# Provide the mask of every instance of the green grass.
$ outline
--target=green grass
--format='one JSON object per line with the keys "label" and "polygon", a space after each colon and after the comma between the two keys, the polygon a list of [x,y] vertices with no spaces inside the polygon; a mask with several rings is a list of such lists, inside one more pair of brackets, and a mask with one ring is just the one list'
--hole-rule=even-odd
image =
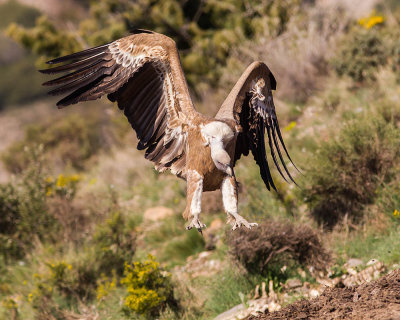
{"label": "green grass", "polygon": [[202,319],[209,319],[216,316],[221,313],[247,300],[247,298],[243,301],[242,300],[240,293],[245,296],[253,289],[265,279],[258,275],[241,274],[236,268],[230,266],[217,275],[208,279],[204,279],[204,284],[207,289],[207,300],[204,307],[205,314]]}
{"label": "green grass", "polygon": [[389,266],[400,261],[400,249],[399,234],[397,226],[395,226],[383,233],[371,232],[366,234],[362,232],[352,234],[346,238],[342,238],[337,240],[336,250],[339,254],[349,258],[358,258],[364,261],[365,263],[372,259],[376,259]]}

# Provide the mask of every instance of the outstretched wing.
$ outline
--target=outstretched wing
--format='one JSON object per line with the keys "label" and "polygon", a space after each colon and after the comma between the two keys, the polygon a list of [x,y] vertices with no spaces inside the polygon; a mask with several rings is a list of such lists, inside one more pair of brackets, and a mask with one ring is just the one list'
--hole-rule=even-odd
{"label": "outstretched wing", "polygon": [[280,142],[289,160],[293,163],[284,144],[274,106],[272,95],[272,90],[276,90],[276,81],[273,75],[267,66],[261,62],[253,62],[242,75],[224,102],[216,116],[217,119],[233,120],[236,124],[237,129],[239,133],[237,138],[234,161],[236,162],[242,155],[248,155],[251,150],[256,162],[260,168],[260,175],[269,191],[271,187],[276,190],[270,171],[267,159],[265,145],[265,130],[267,133],[269,146],[272,159],[282,177],[287,181],[277,158],[277,153],[284,170],[291,181],[294,181],[284,161],[279,144]]}
{"label": "outstretched wing", "polygon": [[194,118],[200,116],[195,110],[188,91],[187,84],[181,66],[177,49],[174,41],[166,36],[148,31],[139,30],[134,34],[110,43],[49,61],[49,64],[65,63],[49,69],[41,70],[42,73],[50,74],[66,72],[67,74],[45,83],[46,86],[58,86],[48,93],[54,95],[68,94],[56,104],[61,108],[82,101],[98,99],[106,94],[111,101],[116,101],[119,107],[125,114],[136,133],[139,140],[138,149],[146,149],[145,157],[154,162],[157,170],[163,171],[169,168],[173,173],[185,177],[185,147],[188,127]]}

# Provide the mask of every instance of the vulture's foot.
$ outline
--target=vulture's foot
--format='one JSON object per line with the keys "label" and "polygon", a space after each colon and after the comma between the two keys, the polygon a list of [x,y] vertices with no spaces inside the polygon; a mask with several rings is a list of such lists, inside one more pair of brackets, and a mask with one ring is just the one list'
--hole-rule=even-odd
{"label": "vulture's foot", "polygon": [[192,230],[190,229],[195,228],[201,233],[202,229],[207,227],[206,226],[206,225],[201,222],[198,218],[199,217],[194,217],[187,227],[185,228],[188,230]]}
{"label": "vulture's foot", "polygon": [[232,225],[232,230],[236,230],[236,229],[241,227],[244,226],[249,229],[250,229],[253,227],[255,227],[259,225],[256,223],[250,223],[240,215],[236,214],[237,215],[230,215],[228,222],[229,223]]}

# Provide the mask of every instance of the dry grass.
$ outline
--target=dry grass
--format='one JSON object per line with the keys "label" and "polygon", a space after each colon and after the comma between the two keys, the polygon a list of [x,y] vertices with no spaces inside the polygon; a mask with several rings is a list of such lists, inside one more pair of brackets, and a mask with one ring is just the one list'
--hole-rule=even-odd
{"label": "dry grass", "polygon": [[228,239],[231,254],[251,272],[265,274],[279,272],[283,266],[291,266],[295,263],[305,266],[312,266],[317,270],[326,270],[331,257],[323,247],[316,232],[310,227],[306,225],[295,225],[287,222],[269,221],[261,223],[257,228],[250,231],[241,229],[231,234]]}

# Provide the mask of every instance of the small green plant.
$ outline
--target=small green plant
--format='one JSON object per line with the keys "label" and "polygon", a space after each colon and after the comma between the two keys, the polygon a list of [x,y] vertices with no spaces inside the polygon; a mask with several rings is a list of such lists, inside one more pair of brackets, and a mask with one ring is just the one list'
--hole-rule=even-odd
{"label": "small green plant", "polygon": [[173,295],[173,288],[169,273],[165,271],[160,267],[159,263],[155,261],[153,256],[149,255],[148,259],[143,262],[134,262],[133,265],[125,263],[124,276],[121,280],[121,284],[126,288],[128,294],[125,298],[124,305],[124,311],[128,314],[134,312],[145,316],[152,319],[160,314],[167,306],[174,310],[177,310],[178,304]]}

